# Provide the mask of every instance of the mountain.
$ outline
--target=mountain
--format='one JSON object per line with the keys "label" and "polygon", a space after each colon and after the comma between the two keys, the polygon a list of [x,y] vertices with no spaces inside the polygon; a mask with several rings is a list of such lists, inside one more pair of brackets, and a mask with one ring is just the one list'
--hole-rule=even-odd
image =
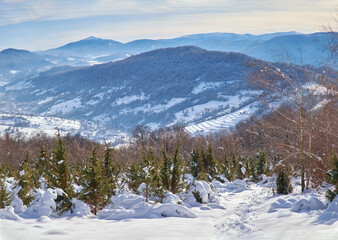
{"label": "mountain", "polygon": [[44,53],[51,55],[70,56],[76,56],[87,57],[103,55],[107,55],[110,53],[117,53],[120,46],[124,45],[119,42],[111,40],[102,39],[91,36],[85,39],[75,42],[69,43],[61,47],[45,51]]}
{"label": "mountain", "polygon": [[[153,40],[149,39],[141,39],[125,43],[121,43],[116,41],[92,37],[68,44],[64,46],[42,52],[44,54],[67,57],[86,57],[98,62],[120,59],[112,56],[114,55],[127,56],[157,49],[170,47],[187,46],[196,46],[209,50],[238,52],[267,61],[290,61],[297,64],[309,64],[317,66],[321,66],[327,62],[326,58],[327,54],[324,49],[325,44],[329,41],[330,37],[327,33],[323,33],[303,34],[295,32],[282,32],[257,35],[247,34],[223,33],[212,33],[188,35],[177,38]],[[82,64],[89,61],[83,60]],[[111,57],[104,58],[106,55]]]}
{"label": "mountain", "polygon": [[46,70],[54,65],[50,62],[42,55],[25,50],[11,49],[6,49],[0,52],[0,82],[7,82],[13,79],[28,75],[29,74],[34,74],[41,71]]}
{"label": "mountain", "polygon": [[[250,74],[257,70],[258,65],[268,65],[269,63],[240,53],[213,51],[209,51],[193,46],[181,47],[160,49],[135,55],[120,61],[83,67],[71,67],[67,66],[54,68],[24,79],[18,79],[11,83],[0,88],[1,111],[8,113],[54,117],[75,120],[81,123],[80,131],[87,131],[86,136],[93,136],[97,139],[106,138],[117,138],[122,135],[116,131],[129,132],[140,124],[155,128],[169,126],[175,124],[182,124],[188,132],[193,133],[216,131],[234,126],[240,121],[245,119],[259,111],[265,111],[255,98],[259,93],[250,83]],[[300,77],[304,73],[302,67],[296,66],[288,70],[288,64],[279,63],[278,68],[298,73]],[[317,72],[323,72],[323,70],[308,66],[308,71]]]}
{"label": "mountain", "polygon": [[304,35],[302,34],[279,36],[247,47],[240,52],[242,52],[250,56],[254,56],[254,57],[268,61],[289,62],[300,64],[308,64],[312,65],[317,66],[325,65],[328,61],[327,57],[328,53],[325,48],[326,44],[329,42],[330,36],[326,33],[316,33]]}
{"label": "mountain", "polygon": [[89,67],[66,68],[56,71],[52,69],[33,77],[15,82],[4,87],[0,91],[5,93],[6,98],[17,104],[17,108],[20,112],[37,114],[47,116],[53,116],[94,122],[106,128],[129,130],[139,125],[158,126],[165,126],[177,123],[190,123],[232,113],[244,107],[253,108],[254,94],[248,82],[248,77],[253,67],[246,66],[253,61],[259,61],[245,55],[237,53],[228,53],[205,50],[191,46],[155,50],[130,57],[126,59],[112,63],[96,65]]}

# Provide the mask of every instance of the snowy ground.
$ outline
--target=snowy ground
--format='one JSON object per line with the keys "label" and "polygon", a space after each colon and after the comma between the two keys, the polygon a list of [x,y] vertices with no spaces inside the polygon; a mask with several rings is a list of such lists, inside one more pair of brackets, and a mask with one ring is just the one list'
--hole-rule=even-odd
{"label": "snowy ground", "polygon": [[39,218],[14,220],[1,219],[0,230],[0,240],[27,239],[41,240],[46,239],[157,239],[195,239],[283,239],[337,239],[338,233],[338,197],[335,205],[331,205],[330,211],[323,204],[325,200],[322,194],[311,192],[301,194],[297,192],[288,196],[280,195],[272,196],[272,191],[268,184],[248,184],[244,187],[234,183],[222,184],[217,181],[214,185],[217,190],[217,203],[208,203],[188,208],[197,217],[193,218],[167,217],[149,218],[149,213],[147,218],[128,218],[117,220],[100,219],[95,216],[51,218],[44,216]]}

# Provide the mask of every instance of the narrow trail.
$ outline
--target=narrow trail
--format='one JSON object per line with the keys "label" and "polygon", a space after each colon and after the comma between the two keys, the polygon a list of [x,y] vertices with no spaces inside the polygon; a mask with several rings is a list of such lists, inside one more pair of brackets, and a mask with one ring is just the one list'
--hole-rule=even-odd
{"label": "narrow trail", "polygon": [[260,207],[264,200],[268,195],[267,189],[264,189],[258,186],[250,185],[248,189],[238,193],[230,193],[232,192],[221,193],[221,205],[226,209],[224,215],[219,218],[215,220],[216,235],[217,239],[249,239],[252,232],[255,231],[255,225],[254,220],[257,219],[257,212],[254,211]]}

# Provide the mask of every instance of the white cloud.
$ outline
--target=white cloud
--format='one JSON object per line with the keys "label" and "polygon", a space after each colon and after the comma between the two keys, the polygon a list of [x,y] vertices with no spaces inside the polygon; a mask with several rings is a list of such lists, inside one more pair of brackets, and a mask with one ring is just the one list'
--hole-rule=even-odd
{"label": "white cloud", "polygon": [[323,11],[327,13],[330,9],[334,9],[335,5],[332,0],[297,0],[299,1],[289,0],[280,1],[274,0],[180,0],[79,0],[75,1],[63,0],[2,0],[0,3],[0,26],[34,20],[60,20],[94,16],[113,15],[125,15],[162,14],[166,14],[170,15],[181,14],[206,13],[210,14],[215,13],[242,13],[267,11],[292,12],[300,12]]}

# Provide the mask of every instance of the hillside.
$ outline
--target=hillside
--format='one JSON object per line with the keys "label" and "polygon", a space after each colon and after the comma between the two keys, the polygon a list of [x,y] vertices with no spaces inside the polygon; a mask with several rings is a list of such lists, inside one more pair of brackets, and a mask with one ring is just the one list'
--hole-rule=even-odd
{"label": "hillside", "polygon": [[248,75],[253,68],[246,65],[250,62],[256,60],[242,54],[207,51],[196,47],[179,47],[152,51],[131,57],[117,62],[86,67],[45,72],[37,76],[15,82],[2,88],[7,99],[12,98],[17,104],[17,109],[26,113],[41,114],[47,116],[56,116],[79,120],[91,121],[110,128],[128,130],[133,129],[136,125],[163,126],[178,123],[190,123],[233,112],[252,103],[254,93],[248,83]]}

